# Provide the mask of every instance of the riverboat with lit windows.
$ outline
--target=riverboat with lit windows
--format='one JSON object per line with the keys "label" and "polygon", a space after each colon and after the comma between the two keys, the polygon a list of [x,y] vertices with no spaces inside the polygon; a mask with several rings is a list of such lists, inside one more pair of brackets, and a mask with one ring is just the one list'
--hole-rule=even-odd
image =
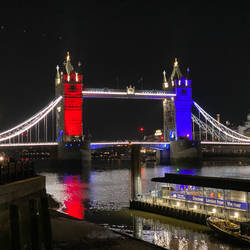
{"label": "riverboat with lit windows", "polygon": [[207,225],[213,230],[219,234],[239,243],[243,244],[248,245],[250,246],[250,223],[248,222],[243,222],[239,224],[237,224],[225,219],[221,219],[216,217],[208,217],[207,220]]}

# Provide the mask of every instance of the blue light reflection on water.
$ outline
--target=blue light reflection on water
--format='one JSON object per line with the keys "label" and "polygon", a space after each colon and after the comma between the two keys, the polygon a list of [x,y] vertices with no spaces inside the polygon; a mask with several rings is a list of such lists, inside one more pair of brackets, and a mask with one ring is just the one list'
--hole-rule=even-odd
{"label": "blue light reflection on water", "polygon": [[190,175],[196,175],[196,169],[195,168],[187,169],[182,169],[184,168],[180,169],[179,173],[181,174]]}
{"label": "blue light reflection on water", "polygon": [[189,168],[179,167],[175,167],[168,165],[170,166],[161,166],[157,167],[157,174],[159,174],[154,177],[164,177],[165,173],[171,173],[175,174],[180,173],[178,174],[192,175],[196,175],[197,173],[197,169],[195,168]]}

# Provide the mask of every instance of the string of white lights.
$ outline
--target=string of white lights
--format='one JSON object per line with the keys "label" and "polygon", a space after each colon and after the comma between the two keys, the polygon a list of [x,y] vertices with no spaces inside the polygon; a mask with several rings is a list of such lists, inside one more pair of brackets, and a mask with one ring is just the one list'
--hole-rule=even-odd
{"label": "string of white lights", "polygon": [[[32,120],[36,118],[45,110],[51,107],[54,103],[55,102],[57,101],[57,99],[53,101],[41,111],[40,111],[31,117],[20,124],[19,124],[16,126],[8,130],[4,131],[0,133],[0,136],[4,134],[8,133],[21,127],[26,124]],[[58,99],[61,98],[63,97],[58,97]]]}
{"label": "string of white lights", "polygon": [[[94,89],[88,89],[82,91],[83,96],[93,95],[91,96],[98,95],[108,95],[106,96],[119,95],[125,96],[129,95],[127,91],[110,90]],[[165,97],[175,97],[176,95],[176,93],[170,93],[166,91],[156,91],[144,90],[146,91],[135,92],[132,94],[130,95],[143,96],[148,96]]]}
{"label": "string of white lights", "polygon": [[62,96],[59,97],[53,101],[41,111],[36,114],[29,119],[22,123],[18,125],[13,128],[3,132],[0,135],[0,142],[3,141],[9,140],[10,139],[21,134],[29,129],[34,126],[41,120],[56,107],[58,103],[62,100]]}
{"label": "string of white lights", "polygon": [[36,146],[40,147],[41,146],[57,146],[58,144],[58,142],[46,142],[42,143],[14,143],[0,144],[0,148],[3,147],[21,147],[25,146],[23,147],[30,146],[34,147]]}
{"label": "string of white lights", "polygon": [[228,136],[236,140],[243,142],[250,142],[250,137],[245,136],[240,134],[235,131],[234,131],[220,123],[215,119],[211,116],[204,110],[195,102],[194,103],[194,104],[197,109],[207,121],[211,123],[216,129]]}
{"label": "string of white lights", "polygon": [[246,143],[248,142],[228,142],[212,141],[201,141],[201,144],[206,145],[206,144],[209,145],[234,145],[249,146],[250,144],[250,142]]}

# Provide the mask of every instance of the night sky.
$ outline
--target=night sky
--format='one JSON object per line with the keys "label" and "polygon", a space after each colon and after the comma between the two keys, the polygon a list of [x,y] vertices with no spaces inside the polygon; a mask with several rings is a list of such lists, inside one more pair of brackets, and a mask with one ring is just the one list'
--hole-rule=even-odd
{"label": "night sky", "polygon": [[[250,27],[248,7],[243,5],[205,5],[203,1],[201,5],[195,5],[190,2],[184,3],[168,4],[167,1],[117,1],[82,1],[80,6],[77,2],[72,3],[60,1],[57,6],[50,6],[45,3],[39,7],[17,2],[15,8],[0,8],[0,80],[1,84],[0,99],[0,131],[7,129],[29,117],[38,111],[54,98],[54,81],[57,64],[61,65],[65,57],[67,51],[70,51],[73,65],[80,60],[83,65],[85,87],[108,88],[125,88],[130,84],[135,85],[136,89],[161,89],[162,72],[165,68],[168,78],[171,74],[174,58],[178,57],[180,68],[184,74],[189,66],[193,87],[193,99],[208,112],[214,116],[220,112],[222,121],[229,120],[237,124],[242,124],[250,107],[249,83],[249,74],[250,70],[249,57]],[[146,135],[158,128],[162,128],[162,105],[161,101],[141,100],[115,100],[89,99],[84,102],[84,129],[89,131],[93,135],[93,140],[134,138],[138,135],[139,127],[144,126]]]}

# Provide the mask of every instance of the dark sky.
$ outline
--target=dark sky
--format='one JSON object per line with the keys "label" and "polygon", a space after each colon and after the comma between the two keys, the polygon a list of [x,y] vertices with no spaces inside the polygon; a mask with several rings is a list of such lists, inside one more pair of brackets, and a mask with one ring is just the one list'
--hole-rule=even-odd
{"label": "dark sky", "polygon": [[[128,84],[132,84],[139,89],[160,89],[163,69],[170,76],[174,59],[177,56],[182,71],[185,72],[187,67],[190,67],[193,86],[193,98],[207,111],[214,116],[219,112],[223,121],[229,120],[240,125],[244,121],[250,104],[249,87],[249,42],[250,28],[248,8],[243,5],[212,5],[185,3],[168,4],[169,1],[117,1],[101,1],[61,2],[54,6],[50,6],[44,2],[42,6],[33,6],[29,3],[17,2],[14,8],[0,8],[0,79],[1,84],[0,99],[0,130],[6,129],[22,121],[41,109],[54,98],[54,81],[56,64],[62,64],[67,50],[71,52],[73,64],[80,60],[83,64],[85,87],[125,88]],[[84,128],[90,131],[95,140],[108,139],[121,139],[137,136],[139,126],[145,127],[145,133],[151,133],[154,129],[162,127],[162,105],[160,101],[140,100],[99,100],[91,99],[84,101]],[[143,76],[143,85],[137,81]]]}

